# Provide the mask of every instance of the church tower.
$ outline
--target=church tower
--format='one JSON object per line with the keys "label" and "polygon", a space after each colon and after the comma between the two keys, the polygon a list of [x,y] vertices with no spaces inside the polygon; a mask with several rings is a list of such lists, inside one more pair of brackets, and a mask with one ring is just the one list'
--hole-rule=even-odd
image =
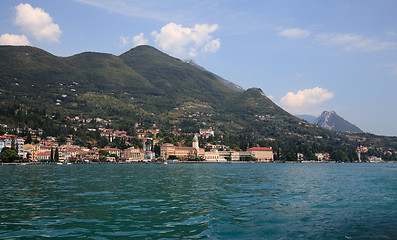
{"label": "church tower", "polygon": [[196,149],[196,156],[198,156],[199,152],[199,141],[197,136],[195,135],[193,139],[192,147]]}

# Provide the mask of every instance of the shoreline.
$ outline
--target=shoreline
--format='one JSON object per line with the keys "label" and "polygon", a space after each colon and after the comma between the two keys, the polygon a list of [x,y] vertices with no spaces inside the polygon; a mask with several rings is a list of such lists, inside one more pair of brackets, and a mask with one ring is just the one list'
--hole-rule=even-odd
{"label": "shoreline", "polygon": [[50,166],[57,165],[120,165],[143,164],[164,164],[164,165],[168,164],[172,165],[173,164],[214,164],[218,163],[225,164],[249,164],[247,163],[256,164],[270,164],[277,163],[294,164],[298,163],[303,164],[317,164],[322,163],[320,164],[335,163],[353,163],[358,164],[365,163],[363,164],[392,163],[397,163],[397,161],[370,162],[346,162],[326,161],[328,162],[320,161],[305,161],[301,162],[297,161],[281,161],[265,162],[243,161],[234,161],[222,162],[200,161],[181,161],[179,162],[97,162],[83,163],[85,162],[79,163],[48,163],[30,162],[8,163],[0,163],[0,166],[12,166],[16,166],[23,165],[21,166],[30,165],[41,165],[39,166],[46,165]]}

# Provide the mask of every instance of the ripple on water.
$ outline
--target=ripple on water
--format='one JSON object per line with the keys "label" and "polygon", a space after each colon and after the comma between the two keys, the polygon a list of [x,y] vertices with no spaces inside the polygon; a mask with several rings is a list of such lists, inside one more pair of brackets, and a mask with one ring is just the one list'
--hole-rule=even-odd
{"label": "ripple on water", "polygon": [[381,164],[377,165],[359,164],[181,164],[171,165],[73,165],[66,168],[50,166],[27,166],[20,168],[13,166],[0,166],[0,238],[8,239],[21,238],[84,238],[107,239],[143,238],[234,239],[337,239],[386,238],[393,239],[397,234],[397,186],[395,172],[397,168],[395,164]]}

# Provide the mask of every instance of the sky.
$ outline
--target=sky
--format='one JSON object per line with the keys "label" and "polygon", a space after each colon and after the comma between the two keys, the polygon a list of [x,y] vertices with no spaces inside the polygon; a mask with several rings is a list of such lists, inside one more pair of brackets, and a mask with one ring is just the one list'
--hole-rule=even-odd
{"label": "sky", "polygon": [[263,92],[277,104],[292,114],[307,114],[317,116],[324,110],[334,111],[366,132],[380,135],[397,136],[397,1],[393,0],[265,0],[111,0],[28,0],[24,1],[2,0],[0,4],[0,45],[28,45],[40,48],[58,56],[69,56],[88,51],[110,53],[117,56],[139,45],[150,45],[172,56],[182,59],[192,59],[208,70],[229,80],[247,89],[254,87],[261,88]]}

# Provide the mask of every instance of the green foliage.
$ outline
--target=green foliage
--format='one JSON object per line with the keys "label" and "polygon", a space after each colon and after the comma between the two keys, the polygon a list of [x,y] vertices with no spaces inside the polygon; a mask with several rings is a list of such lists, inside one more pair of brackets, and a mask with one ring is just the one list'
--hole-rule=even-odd
{"label": "green foliage", "polygon": [[0,160],[4,163],[9,163],[14,162],[14,161],[19,159],[19,157],[16,151],[12,149],[5,147],[4,147],[1,152],[0,155]]}
{"label": "green foliage", "polygon": [[240,161],[256,161],[256,159],[251,156],[242,156],[241,158],[240,156]]}
{"label": "green foliage", "polygon": [[332,152],[330,157],[332,158],[330,159],[340,162],[346,162],[350,161],[346,153],[343,151],[339,149],[336,150]]}
{"label": "green foliage", "polygon": [[99,155],[104,156],[109,156],[109,151],[103,150],[99,150]]}
{"label": "green foliage", "polygon": [[54,159],[55,162],[59,162],[59,153],[58,146],[55,150]]}

